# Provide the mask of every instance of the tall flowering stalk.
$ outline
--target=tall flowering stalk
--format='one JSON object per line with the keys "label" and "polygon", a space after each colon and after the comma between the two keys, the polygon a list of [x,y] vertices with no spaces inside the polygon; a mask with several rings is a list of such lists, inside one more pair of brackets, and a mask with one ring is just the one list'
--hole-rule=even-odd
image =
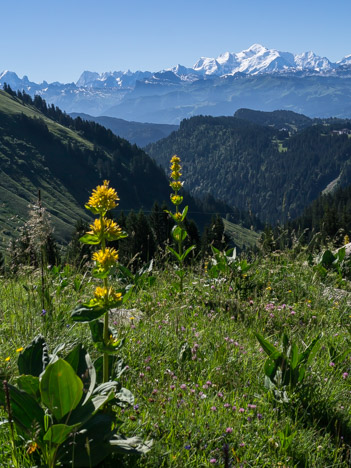
{"label": "tall flowering stalk", "polygon": [[[100,245],[100,250],[94,252],[92,258],[96,264],[93,270],[93,276],[101,280],[102,284],[96,287],[93,298],[87,303],[77,307],[72,314],[73,320],[85,322],[90,322],[90,326],[94,342],[98,349],[103,350],[103,381],[105,382],[109,380],[108,356],[116,351],[116,343],[109,330],[109,310],[114,307],[118,306],[122,300],[122,292],[115,290],[109,283],[108,279],[112,269],[118,263],[118,251],[112,248],[106,246],[106,242],[118,240],[127,236],[113,220],[106,218],[106,213],[114,208],[118,205],[119,199],[117,193],[113,188],[109,187],[109,181],[105,180],[102,185],[93,190],[92,194],[85,208],[91,211],[93,214],[98,216],[90,226],[90,230],[84,236],[80,238],[81,242],[93,245]],[[102,316],[104,317],[103,326],[97,319]]]}
{"label": "tall flowering stalk", "polygon": [[188,211],[188,206],[185,207],[181,213],[179,207],[183,201],[183,196],[179,195],[179,192],[184,184],[180,179],[182,175],[181,170],[180,158],[175,154],[170,161],[171,165],[170,166],[171,171],[170,178],[170,186],[174,191],[170,196],[171,201],[175,207],[175,213],[168,211],[167,212],[172,217],[176,224],[172,230],[172,236],[177,246],[177,251],[168,246],[169,251],[171,252],[176,259],[180,267],[177,273],[180,279],[180,290],[183,291],[183,280],[185,273],[183,267],[184,261],[188,255],[195,247],[194,244],[184,251],[184,241],[188,235],[184,225],[186,216]]}

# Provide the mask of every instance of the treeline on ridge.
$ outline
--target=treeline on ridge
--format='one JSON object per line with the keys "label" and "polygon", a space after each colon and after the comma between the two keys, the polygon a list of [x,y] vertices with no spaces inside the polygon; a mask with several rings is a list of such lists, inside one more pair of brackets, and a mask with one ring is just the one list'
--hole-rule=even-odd
{"label": "treeline on ridge", "polygon": [[[234,117],[219,117],[197,116],[182,121],[179,130],[162,140],[147,146],[145,151],[165,168],[168,154],[175,153],[181,157],[187,175],[186,187],[195,197],[210,192],[214,197],[243,210],[249,210],[264,221],[273,224],[298,217],[309,204],[334,180],[340,176],[339,184],[343,186],[347,185],[351,175],[351,139],[347,133],[351,128],[351,122],[329,119],[327,123],[317,123],[296,132],[291,132],[285,128],[277,129]],[[333,131],[345,128],[346,132],[341,134]]]}
{"label": "treeline on ridge", "polygon": [[297,241],[302,245],[309,245],[313,248],[321,248],[332,244],[336,247],[343,245],[347,239],[351,239],[351,184],[350,186],[337,188],[334,192],[322,194],[307,207],[302,214],[297,219],[288,221],[284,224],[279,224],[274,226],[266,225],[262,237],[262,242],[265,250],[272,250],[290,248]]}
{"label": "treeline on ridge", "polygon": [[[41,219],[37,206],[31,213],[30,219],[21,230],[20,236],[12,241],[8,253],[8,271],[16,272],[20,266],[39,267],[42,256],[46,265],[56,265],[67,263],[79,268],[90,261],[94,247],[80,242],[80,238],[89,230],[89,223],[81,219],[77,220],[71,240],[65,250],[60,249],[54,239],[46,215]],[[134,271],[148,263],[153,259],[157,259],[159,265],[172,260],[167,254],[166,245],[172,245],[172,237],[171,232],[174,226],[174,222],[166,212],[168,208],[166,204],[160,205],[156,201],[149,213],[131,211],[127,214],[121,212],[118,217],[118,225],[129,235],[120,241],[109,242],[108,246],[118,249],[119,253],[119,261]],[[188,234],[184,246],[196,245],[188,261],[203,259],[211,252],[211,246],[223,250],[232,245],[231,239],[226,235],[222,218],[218,215],[212,217],[211,221],[206,225],[202,235],[194,221],[190,219],[185,221],[185,226]],[[38,232],[41,238],[45,238],[43,245],[38,247]],[[0,269],[4,262],[0,263]]]}

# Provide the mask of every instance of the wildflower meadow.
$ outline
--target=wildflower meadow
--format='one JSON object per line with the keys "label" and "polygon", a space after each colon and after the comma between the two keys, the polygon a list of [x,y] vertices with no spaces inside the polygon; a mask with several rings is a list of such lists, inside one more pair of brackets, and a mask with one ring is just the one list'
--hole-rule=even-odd
{"label": "wildflower meadow", "polygon": [[14,273],[8,272],[0,280],[1,389],[0,466],[20,468],[38,467],[193,467],[286,467],[349,467],[351,462],[351,329],[349,260],[343,250],[305,246],[296,241],[283,250],[259,248],[239,254],[232,248],[221,250],[213,246],[205,259],[193,255],[194,245],[189,245],[186,221],[188,209],[182,207],[181,160],[174,155],[171,161],[170,197],[176,211],[168,210],[168,216],[173,220],[172,243],[158,256],[136,270],[119,262],[119,254],[127,235],[111,215],[119,200],[117,190],[106,181],[93,190],[86,206],[93,216],[89,227],[79,240],[93,250],[89,261],[82,266],[66,265],[37,267],[23,266]]}

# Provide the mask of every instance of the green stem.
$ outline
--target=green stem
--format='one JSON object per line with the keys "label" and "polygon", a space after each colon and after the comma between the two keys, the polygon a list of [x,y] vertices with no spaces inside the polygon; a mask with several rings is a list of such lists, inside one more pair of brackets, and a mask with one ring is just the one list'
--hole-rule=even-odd
{"label": "green stem", "polygon": [[[103,355],[103,382],[107,382],[109,379],[109,359],[108,353],[104,352]],[[108,328],[109,322],[109,312],[107,311],[104,316],[104,320],[103,339],[105,346],[108,342],[109,338]],[[101,247],[103,252],[105,252],[106,246],[106,242],[104,236],[101,241]],[[101,231],[104,232],[104,219],[102,215],[100,216],[101,226]],[[104,286],[108,291],[108,283],[107,278],[104,278],[103,283],[104,281]]]}
{"label": "green stem", "polygon": [[[178,252],[180,256],[181,256],[183,252],[182,241],[180,238],[178,245]],[[183,292],[183,274],[182,274],[180,280],[180,291]],[[182,273],[183,273],[183,261],[181,261],[180,264],[180,268]]]}
{"label": "green stem", "polygon": [[[180,256],[181,256],[183,252],[182,241],[182,240],[181,237],[178,243],[178,252]],[[180,278],[180,291],[183,292],[183,274]],[[180,265],[181,272],[183,269],[183,262],[181,261],[179,267]],[[176,214],[178,214],[179,210],[178,205],[176,205]],[[177,223],[179,228],[183,229],[179,222],[179,220]],[[178,191],[178,190],[175,190],[175,194],[177,197]]]}
{"label": "green stem", "polygon": [[[103,355],[103,382],[107,382],[109,379],[109,359],[108,353],[104,352]],[[104,316],[104,326],[103,339],[105,344],[108,342],[109,338],[108,334],[109,312],[107,311]]]}

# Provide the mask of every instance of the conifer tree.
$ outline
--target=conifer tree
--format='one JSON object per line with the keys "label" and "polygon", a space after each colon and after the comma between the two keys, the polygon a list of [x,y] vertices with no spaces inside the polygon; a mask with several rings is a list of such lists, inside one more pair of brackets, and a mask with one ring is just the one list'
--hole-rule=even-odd
{"label": "conifer tree", "polygon": [[79,219],[75,225],[75,229],[73,233],[72,238],[67,248],[66,257],[67,261],[72,264],[77,268],[82,267],[88,262],[92,254],[93,249],[91,245],[86,244],[79,241],[80,238],[88,231],[89,225],[85,220]]}
{"label": "conifer tree", "polygon": [[224,224],[222,219],[218,214],[212,218],[210,225],[206,226],[202,238],[202,255],[204,256],[211,253],[211,245],[220,250],[221,251],[226,250],[228,246],[230,241],[229,237],[225,233],[224,228]]}

